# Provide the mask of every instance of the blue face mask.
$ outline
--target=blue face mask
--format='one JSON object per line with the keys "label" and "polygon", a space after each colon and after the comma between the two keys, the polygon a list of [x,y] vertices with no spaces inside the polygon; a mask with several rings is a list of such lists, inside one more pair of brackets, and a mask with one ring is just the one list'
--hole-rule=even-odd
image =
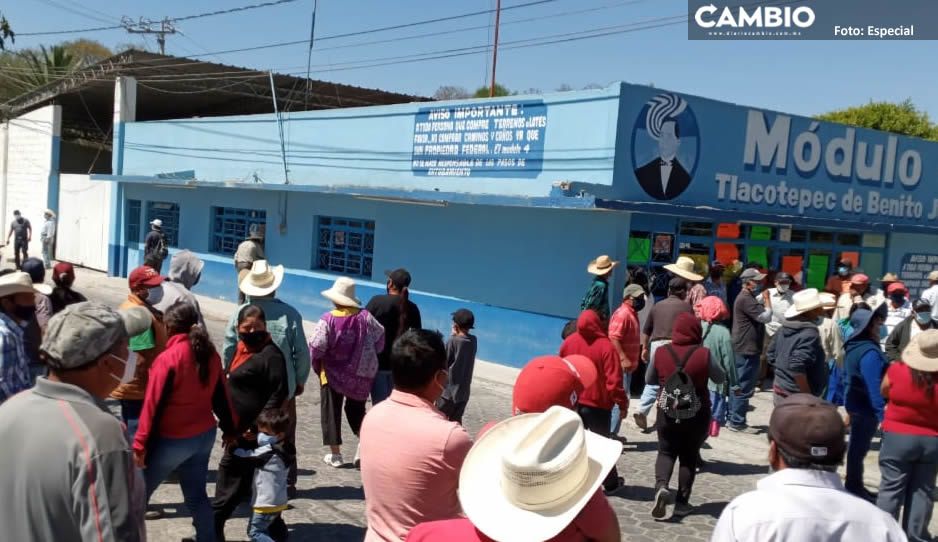
{"label": "blue face mask", "polygon": [[918,323],[924,326],[930,324],[932,320],[931,312],[915,312],[915,318]]}
{"label": "blue face mask", "polygon": [[276,436],[271,435],[261,432],[257,437],[258,446],[272,445],[276,444],[278,440]]}

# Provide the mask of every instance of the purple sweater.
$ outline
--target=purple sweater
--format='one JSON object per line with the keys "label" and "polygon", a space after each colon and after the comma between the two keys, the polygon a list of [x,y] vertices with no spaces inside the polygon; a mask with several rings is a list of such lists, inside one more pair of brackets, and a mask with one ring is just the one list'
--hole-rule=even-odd
{"label": "purple sweater", "polygon": [[324,369],[328,385],[333,389],[345,396],[355,400],[364,400],[368,397],[378,366],[377,354],[384,348],[384,330],[380,323],[366,310],[361,310],[355,314],[338,316],[331,311],[324,313],[318,323],[309,343],[309,349],[313,370],[318,373]]}

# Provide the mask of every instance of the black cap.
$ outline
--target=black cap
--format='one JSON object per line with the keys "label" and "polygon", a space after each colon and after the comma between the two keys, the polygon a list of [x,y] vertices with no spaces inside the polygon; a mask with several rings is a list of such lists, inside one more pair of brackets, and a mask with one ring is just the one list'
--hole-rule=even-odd
{"label": "black cap", "polygon": [[390,271],[385,271],[386,275],[391,282],[393,286],[399,289],[407,287],[411,284],[411,274],[405,269],[400,268]]}
{"label": "black cap", "polygon": [[913,312],[920,312],[929,311],[931,308],[931,303],[924,299],[919,299],[914,302],[913,307]]}
{"label": "black cap", "polygon": [[791,275],[786,272],[778,272],[775,276],[775,281],[781,281],[786,280],[790,282],[792,279]]}
{"label": "black cap", "polygon": [[462,308],[452,313],[453,321],[458,327],[464,330],[468,330],[474,328],[474,315],[469,309]]}

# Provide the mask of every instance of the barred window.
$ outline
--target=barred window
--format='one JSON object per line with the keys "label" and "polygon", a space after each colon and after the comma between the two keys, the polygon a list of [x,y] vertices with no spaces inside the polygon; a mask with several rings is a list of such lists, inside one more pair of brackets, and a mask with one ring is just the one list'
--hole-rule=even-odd
{"label": "barred window", "polygon": [[212,207],[212,213],[213,221],[211,235],[211,252],[227,255],[234,255],[239,244],[246,239],[251,224],[258,224],[266,227],[266,211],[262,210],[234,208],[228,207]]}
{"label": "barred window", "polygon": [[374,247],[375,221],[336,217],[318,216],[316,227],[316,238],[313,251],[314,257],[312,268],[370,279],[372,275],[372,267]]}

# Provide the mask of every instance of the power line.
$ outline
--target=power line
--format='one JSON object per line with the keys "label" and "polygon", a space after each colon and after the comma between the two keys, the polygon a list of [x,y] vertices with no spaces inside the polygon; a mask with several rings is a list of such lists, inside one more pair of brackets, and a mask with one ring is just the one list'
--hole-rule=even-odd
{"label": "power line", "polygon": [[46,4],[59,9],[99,23],[109,24],[113,22],[113,18],[108,15],[106,19],[95,14],[84,11],[68,5],[64,5],[59,3],[54,0],[39,0]]}

